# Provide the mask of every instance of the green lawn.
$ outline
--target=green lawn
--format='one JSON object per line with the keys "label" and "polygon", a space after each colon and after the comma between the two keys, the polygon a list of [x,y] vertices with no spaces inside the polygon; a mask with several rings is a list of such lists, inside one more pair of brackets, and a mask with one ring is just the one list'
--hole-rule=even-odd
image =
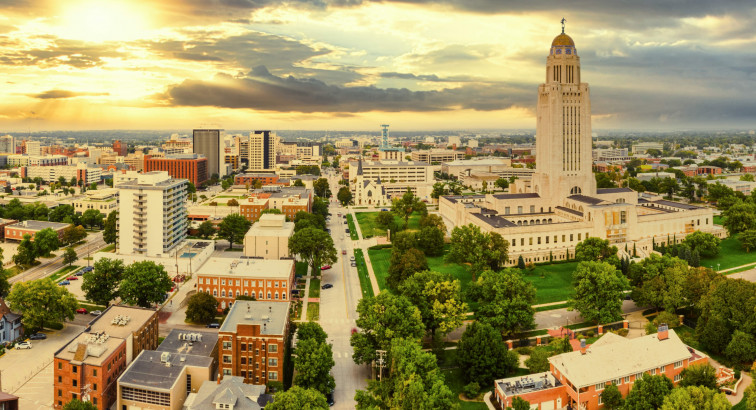
{"label": "green lawn", "polygon": [[64,277],[69,276],[68,274],[82,267],[76,265],[72,265],[70,266],[66,266],[60,269],[50,276],[50,279],[56,282],[60,279]]}
{"label": "green lawn", "polygon": [[350,236],[352,240],[358,240],[359,238],[353,218],[351,214],[347,214],[347,219],[348,227],[350,232]]}
{"label": "green lawn", "polygon": [[5,270],[8,273],[9,277],[12,277],[22,272],[23,272],[24,269],[17,265],[15,265]]}
{"label": "green lawn", "polygon": [[354,249],[355,262],[357,263],[357,267],[358,275],[362,292],[362,297],[373,297],[374,295],[373,289],[369,278],[369,274],[366,266],[362,249]]}
{"label": "green lawn", "polygon": [[[536,304],[564,301],[570,297],[572,290],[572,274],[578,262],[564,263],[538,266],[532,271],[526,271],[523,277],[536,287]],[[460,281],[463,293],[470,284],[472,277],[464,266],[457,264],[444,262],[443,256],[427,258],[430,270],[448,273]],[[369,255],[380,289],[387,289],[386,281],[388,274],[391,251],[390,247],[385,249],[369,250]],[[472,310],[476,308],[476,302],[466,301]],[[543,279],[541,273],[545,274]]]}
{"label": "green lawn", "polygon": [[299,276],[303,277],[307,275],[308,266],[307,263],[303,262],[296,262],[295,267],[296,271],[296,275],[301,275]]}
{"label": "green lawn", "polygon": [[319,298],[320,296],[320,279],[315,278],[311,278],[310,281],[310,285],[308,293],[308,297],[311,298]]}
{"label": "green lawn", "polygon": [[[376,218],[380,212],[360,212],[356,214],[358,224],[359,223],[363,237],[368,238],[376,236],[385,236],[387,233],[385,229],[376,226],[375,221]],[[419,223],[421,216],[417,214],[413,214],[408,221],[408,230],[419,230]],[[394,215],[394,219],[396,224],[401,227],[404,225],[404,220]]]}
{"label": "green lawn", "polygon": [[[444,377],[445,383],[450,389],[454,395],[454,399],[459,405],[459,410],[484,410],[488,408],[484,402],[471,402],[460,400],[459,396],[465,384],[462,369],[458,368],[452,368],[450,369],[445,369],[441,371]],[[483,386],[481,390],[490,390],[489,386]]]}
{"label": "green lawn", "polygon": [[720,215],[715,215],[713,218],[713,223],[716,225],[722,225],[723,219],[724,218]]}
{"label": "green lawn", "polygon": [[100,250],[100,252],[115,252],[115,244],[110,244]]}
{"label": "green lawn", "polygon": [[718,263],[720,270],[727,269],[751,263],[756,263],[756,251],[754,251],[747,253],[741,248],[740,243],[737,239],[737,235],[727,238],[721,241],[719,255],[713,258],[701,258],[701,266],[717,268]]}
{"label": "green lawn", "polygon": [[307,306],[307,320],[310,321],[315,321],[319,320],[319,303],[317,302],[309,302]]}

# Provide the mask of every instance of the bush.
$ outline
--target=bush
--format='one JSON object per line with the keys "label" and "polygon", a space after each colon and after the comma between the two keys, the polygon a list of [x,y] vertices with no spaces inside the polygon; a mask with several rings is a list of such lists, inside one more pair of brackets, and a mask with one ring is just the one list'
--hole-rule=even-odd
{"label": "bush", "polygon": [[53,322],[55,323],[46,323],[46,328],[54,330],[62,330],[64,326],[63,323],[57,322]]}
{"label": "bush", "polygon": [[658,315],[654,318],[653,322],[656,327],[663,323],[667,324],[669,328],[675,328],[680,326],[679,316],[673,312],[664,311]]}
{"label": "bush", "polygon": [[587,338],[591,338],[594,337],[595,334],[593,330],[587,330],[585,333],[585,334]]}
{"label": "bush", "polygon": [[629,329],[623,328],[617,330],[617,334],[620,336],[625,337],[628,335],[629,331]]}
{"label": "bush", "polygon": [[645,330],[647,335],[653,334],[657,332],[657,328],[654,324],[653,322],[650,322],[645,326]]}
{"label": "bush", "polygon": [[474,399],[479,395],[480,391],[480,387],[478,383],[476,382],[472,382],[464,386],[463,391],[466,397],[470,399]]}
{"label": "bush", "polygon": [[741,370],[738,368],[737,367],[734,371],[734,377],[736,381],[740,379],[741,377]]}
{"label": "bush", "polygon": [[531,348],[527,346],[522,346],[515,349],[520,355],[527,355],[529,356],[532,352],[532,348]]}

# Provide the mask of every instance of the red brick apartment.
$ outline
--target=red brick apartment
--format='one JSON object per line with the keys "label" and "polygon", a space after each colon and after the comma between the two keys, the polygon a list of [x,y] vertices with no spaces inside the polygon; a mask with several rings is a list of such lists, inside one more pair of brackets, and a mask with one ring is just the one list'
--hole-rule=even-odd
{"label": "red brick apartment", "polygon": [[220,302],[219,309],[223,309],[234,304],[235,298],[241,295],[253,296],[259,301],[288,302],[290,293],[294,289],[295,267],[293,259],[242,259],[222,257],[211,257],[197,273],[197,291],[211,294]]}
{"label": "red brick apartment", "polygon": [[531,403],[531,408],[545,409],[559,409],[568,406],[590,410],[596,410],[603,406],[600,395],[606,385],[615,384],[624,397],[629,393],[635,380],[642,377],[644,373],[655,375],[664,375],[678,384],[682,370],[693,364],[708,363],[708,356],[684,344],[673,330],[660,326],[658,333],[634,339],[628,339],[609,332],[587,348],[554,356],[549,358],[550,368],[549,372],[498,380],[494,381],[495,398],[502,407],[511,406],[512,399],[517,396]]}
{"label": "red brick apartment", "polygon": [[4,237],[6,241],[9,240],[19,241],[23,240],[23,236],[27,234],[33,238],[36,233],[44,229],[50,228],[58,234],[59,239],[62,239],[63,231],[71,224],[42,221],[27,220],[11,224],[4,225]]}
{"label": "red brick apartment", "polygon": [[207,158],[193,154],[178,154],[176,155],[169,155],[165,158],[155,157],[148,155],[144,156],[144,172],[159,171],[167,171],[171,177],[181,179],[187,179],[196,186],[208,180],[207,167]]}
{"label": "red brick apartment", "polygon": [[251,173],[247,174],[240,174],[235,176],[234,185],[248,185],[253,186],[256,181],[261,181],[262,186],[271,185],[278,183],[279,177],[278,175],[269,173]]}

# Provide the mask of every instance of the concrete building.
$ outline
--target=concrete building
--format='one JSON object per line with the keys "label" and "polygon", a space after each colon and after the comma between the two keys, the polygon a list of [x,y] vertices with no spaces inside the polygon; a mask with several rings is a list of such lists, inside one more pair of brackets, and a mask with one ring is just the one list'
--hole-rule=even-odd
{"label": "concrete building", "polygon": [[156,350],[144,350],[139,355],[118,379],[118,397],[116,409],[148,408],[150,409],[181,410],[188,395],[198,392],[203,383],[213,380],[217,370],[218,346],[218,334],[214,332],[190,332],[174,328]]}
{"label": "concrete building", "polygon": [[[409,189],[418,197],[429,200],[434,181],[433,168],[429,163],[412,161],[408,162],[400,161],[361,161],[351,163],[349,169],[349,179],[355,180],[355,184],[350,184],[355,204],[384,204],[394,197],[401,196]],[[375,188],[367,188],[372,183]],[[372,197],[378,194],[378,198]]]}
{"label": "concrete building", "polygon": [[381,135],[380,145],[378,151],[379,156],[379,160],[396,161],[400,161],[404,160],[406,155],[404,147],[396,147],[391,145],[389,141],[389,125],[385,124],[381,126],[382,130]]}
{"label": "concrete building", "polygon": [[550,370],[543,373],[498,380],[494,382],[494,399],[504,408],[511,406],[513,398],[518,396],[537,408],[544,409],[560,409],[569,406],[574,409],[596,410],[604,407],[600,395],[607,385],[616,385],[623,397],[627,396],[636,380],[640,379],[645,374],[667,376],[676,386],[681,379],[680,373],[690,365],[708,363],[708,356],[684,344],[673,330],[667,330],[665,325],[660,327],[658,333],[632,339],[628,339],[609,332],[593,344],[577,351],[557,355],[549,358]]}
{"label": "concrete building", "polygon": [[126,255],[172,256],[172,252],[183,242],[187,235],[186,180],[173,179],[164,171],[154,171],[142,174],[127,174],[137,178],[116,184],[114,180],[114,187],[119,189],[119,231],[118,252]]}
{"label": "concrete building", "polygon": [[203,383],[199,391],[195,394],[190,394],[184,405],[185,410],[213,410],[229,408],[235,410],[259,410],[265,407],[269,402],[273,401],[273,396],[265,393],[267,387],[260,385],[254,385],[246,384],[243,377],[227,376],[219,383],[208,381]]}
{"label": "concrete building", "polygon": [[241,163],[247,165],[249,171],[271,171],[276,169],[276,147],[278,142],[278,138],[275,133],[266,130],[264,131],[255,131],[250,133],[249,136],[240,138],[239,145],[239,154]]}
{"label": "concrete building", "polygon": [[41,166],[68,165],[68,157],[61,155],[55,155],[41,156],[39,155],[33,156],[25,154],[9,154],[7,157],[7,165],[12,167]]}
{"label": "concrete building", "polygon": [[620,149],[593,149],[592,156],[594,161],[628,161],[632,159],[629,154],[626,148]]}
{"label": "concrete building", "polygon": [[700,230],[722,237],[726,234],[722,227],[713,225],[713,209],[655,198],[651,199],[639,198],[638,193],[628,188],[597,189],[592,167],[590,98],[588,84],[581,82],[580,63],[573,40],[562,32],[552,43],[546,66],[546,82],[539,86],[537,110],[537,169],[531,179],[517,179],[510,186],[510,193],[462,196],[447,196],[439,198],[439,212],[448,226],[475,224],[486,232],[496,232],[509,242],[509,264],[515,264],[521,255],[526,262],[544,262],[569,259],[578,243],[590,236],[608,240],[619,248],[619,257],[632,257],[624,249],[635,249],[638,257],[645,257],[659,244],[674,240],[680,243],[688,234]]}
{"label": "concrete building", "polygon": [[36,166],[31,166],[24,167],[22,175],[33,179],[39,177],[47,183],[57,182],[62,177],[69,183],[74,177],[77,181],[83,181],[88,185],[95,183],[100,183],[102,179],[102,169],[96,165],[80,162],[75,165]]}
{"label": "concrete building", "polygon": [[276,259],[289,258],[290,256],[288,245],[289,239],[294,234],[294,222],[286,222],[286,215],[266,214],[261,216],[257,222],[253,224],[244,237],[244,255],[248,257],[267,259]]}
{"label": "concrete building", "polygon": [[223,257],[212,257],[196,272],[197,278],[197,291],[212,294],[220,303],[219,309],[224,309],[228,306],[232,306],[237,296],[253,296],[259,301],[286,302],[290,299],[290,291],[294,289],[295,267],[293,259],[278,260]]}
{"label": "concrete building", "polygon": [[28,155],[39,156],[41,155],[41,143],[38,141],[33,141],[27,140],[23,142],[24,146],[24,153]]}
{"label": "concrete building", "polygon": [[226,174],[221,174],[221,164],[224,159],[225,152],[221,149],[223,142],[220,129],[194,129],[192,143],[193,149],[193,153],[203,155],[207,160],[207,173],[210,178],[213,174],[217,174],[221,177]]}
{"label": "concrete building", "polygon": [[118,196],[119,190],[114,188],[98,190],[88,190],[83,197],[79,197],[73,200],[72,204],[76,213],[82,214],[89,209],[95,209],[106,215],[113,211],[118,210]]}
{"label": "concrete building", "polygon": [[112,144],[112,149],[117,155],[125,157],[128,153],[128,145],[119,140],[114,140]]}
{"label": "concrete building", "polygon": [[656,150],[663,151],[664,147],[664,143],[652,142],[645,142],[641,143],[635,144],[632,147],[632,154],[646,154],[648,150],[654,149]]}
{"label": "concrete building", "polygon": [[179,179],[187,179],[197,186],[209,179],[208,170],[208,159],[202,155],[196,154],[176,154],[172,155],[167,155],[163,158],[155,157],[147,154],[144,158],[144,172],[161,171],[166,171],[171,177]]}
{"label": "concrete building", "polygon": [[241,376],[246,384],[264,385],[272,381],[283,381],[284,349],[289,332],[289,302],[281,303],[258,301],[239,301],[233,305],[219,331],[221,347],[219,355],[220,381],[229,376]]}
{"label": "concrete building", "polygon": [[465,156],[465,151],[458,151],[443,149],[432,149],[430,150],[420,150],[412,151],[410,155],[412,161],[424,162],[428,164],[440,164],[446,162],[452,162],[458,160],[464,160]]}
{"label": "concrete building", "polygon": [[15,138],[10,135],[0,136],[0,153],[11,154],[16,154]]}
{"label": "concrete building", "polygon": [[29,235],[33,238],[36,233],[44,229],[51,229],[58,234],[59,239],[62,239],[63,231],[72,224],[31,220],[27,220],[4,226],[4,233],[6,241],[10,240],[19,241],[23,240],[24,235]]}
{"label": "concrete building", "polygon": [[87,400],[102,410],[110,408],[117,399],[117,379],[135,357],[144,349],[156,349],[158,338],[158,325],[157,312],[153,310],[126,306],[110,306],[99,316],[94,319],[85,330],[56,352],[53,360],[54,382],[54,408],[59,409],[73,399]]}

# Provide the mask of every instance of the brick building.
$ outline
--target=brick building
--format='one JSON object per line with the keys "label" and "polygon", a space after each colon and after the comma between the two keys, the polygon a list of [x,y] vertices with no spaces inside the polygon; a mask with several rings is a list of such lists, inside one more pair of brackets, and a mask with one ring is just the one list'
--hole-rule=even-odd
{"label": "brick building", "polygon": [[518,396],[527,401],[535,408],[546,409],[563,408],[567,406],[589,410],[600,409],[603,405],[600,395],[606,386],[612,384],[617,386],[623,397],[627,396],[634,382],[645,374],[656,375],[664,375],[677,384],[681,378],[680,373],[690,365],[708,363],[708,356],[684,344],[673,330],[667,330],[665,325],[660,327],[658,333],[634,339],[628,339],[609,332],[593,344],[575,351],[549,357],[550,370],[547,372],[498,380],[494,382],[494,399],[503,407],[511,406],[512,399]]}
{"label": "brick building", "polygon": [[112,145],[112,149],[117,155],[126,157],[128,150],[127,144],[123,143],[119,140],[114,140]]}
{"label": "brick building", "polygon": [[144,172],[157,171],[167,171],[171,177],[179,179],[187,179],[196,186],[208,180],[208,165],[207,158],[196,154],[178,154],[174,155],[169,155],[164,158],[154,157],[147,155],[144,158]]}
{"label": "brick building", "polygon": [[270,189],[264,189],[260,192],[252,193],[248,199],[240,202],[239,209],[239,213],[252,222],[256,222],[259,218],[263,210],[270,209],[278,209],[292,221],[298,211],[311,212],[312,200],[312,190],[306,188],[296,187],[276,187]]}
{"label": "brick building", "polygon": [[280,303],[257,301],[240,301],[233,305],[219,332],[221,347],[219,353],[219,381],[228,376],[242,376],[247,384],[263,385],[271,381],[283,381],[284,357],[284,349],[289,331],[289,303]]}
{"label": "brick building", "polygon": [[236,297],[240,295],[253,296],[259,301],[286,302],[290,299],[290,293],[294,286],[295,268],[293,259],[276,260],[254,259],[242,259],[223,257],[211,257],[197,272],[197,291],[212,294],[220,303],[219,309],[223,309],[233,304]]}
{"label": "brick building", "polygon": [[278,175],[270,173],[249,173],[245,174],[240,174],[235,176],[234,183],[236,185],[247,185],[254,186],[255,181],[260,181],[263,186],[268,185],[272,185],[278,183],[279,177]]}
{"label": "brick building", "polygon": [[42,221],[27,220],[4,226],[5,241],[11,240],[22,241],[24,235],[28,234],[33,238],[36,233],[44,229],[49,228],[57,232],[59,239],[62,239],[63,231],[71,224]]}
{"label": "brick building", "polygon": [[56,352],[54,356],[54,408],[59,409],[72,399],[81,399],[85,396],[99,409],[108,409],[117,399],[117,379],[136,356],[143,350],[157,348],[158,328],[157,312],[153,310],[126,306],[111,306],[92,321],[85,330]]}

